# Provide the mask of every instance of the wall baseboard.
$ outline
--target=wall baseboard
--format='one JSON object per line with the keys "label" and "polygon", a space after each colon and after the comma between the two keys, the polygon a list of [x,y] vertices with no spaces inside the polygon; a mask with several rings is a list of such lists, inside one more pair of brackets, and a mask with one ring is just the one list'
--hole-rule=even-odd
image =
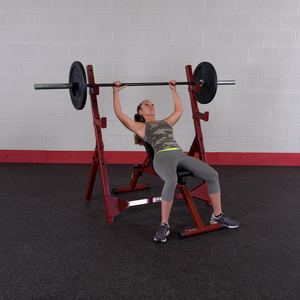
{"label": "wall baseboard", "polygon": [[[228,165],[271,166],[300,166],[300,153],[245,153],[212,152],[206,153],[208,165]],[[89,164],[91,163],[94,151],[56,151],[34,150],[0,150],[0,163],[58,163],[81,164]],[[145,151],[106,151],[105,156],[108,164],[139,164],[143,162],[146,156]]]}

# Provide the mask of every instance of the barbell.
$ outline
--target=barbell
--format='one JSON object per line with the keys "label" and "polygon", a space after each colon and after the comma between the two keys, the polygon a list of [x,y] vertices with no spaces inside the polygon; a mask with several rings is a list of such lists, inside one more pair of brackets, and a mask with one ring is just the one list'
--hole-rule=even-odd
{"label": "barbell", "polygon": [[[69,73],[69,83],[55,84],[35,84],[34,87],[36,90],[53,89],[69,89],[70,97],[75,109],[80,110],[84,108],[87,96],[87,88],[89,87],[93,88],[95,84],[87,84],[86,74],[82,62],[76,61],[72,63]],[[226,80],[218,81],[215,69],[211,63],[207,62],[201,62],[196,68],[193,74],[194,82],[176,82],[176,85],[196,85],[196,82],[200,82],[200,91],[196,93],[197,101],[202,104],[210,103],[213,99],[216,93],[218,85],[235,85],[235,80]],[[150,86],[169,85],[169,82],[142,82],[140,83],[123,83],[120,85],[135,86]],[[111,87],[115,86],[114,83],[101,83],[96,85],[100,87]]]}

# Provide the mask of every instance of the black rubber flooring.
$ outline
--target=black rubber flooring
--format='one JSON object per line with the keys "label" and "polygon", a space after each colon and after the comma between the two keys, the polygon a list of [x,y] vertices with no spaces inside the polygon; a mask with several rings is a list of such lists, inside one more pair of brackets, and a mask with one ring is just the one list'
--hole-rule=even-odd
{"label": "black rubber flooring", "polygon": [[[170,219],[171,233],[166,244],[155,243],[152,239],[160,223],[160,203],[131,207],[115,217],[115,224],[108,224],[105,220],[100,178],[98,173],[91,202],[85,202],[84,198],[90,170],[90,165],[46,164],[0,164],[0,226],[0,299],[190,299],[300,299],[300,216],[300,167],[274,167],[214,166],[219,173],[222,192],[223,212],[242,223],[239,229],[226,229],[178,240],[177,231],[194,225],[185,204],[181,199],[175,201]],[[107,165],[111,188],[129,185],[132,170],[132,165]],[[118,196],[128,200],[160,196],[162,181],[155,176],[143,175],[141,182],[150,182],[151,189]],[[212,209],[202,201],[194,200],[204,223],[208,224]],[[189,184],[191,188],[200,182],[189,178]]]}

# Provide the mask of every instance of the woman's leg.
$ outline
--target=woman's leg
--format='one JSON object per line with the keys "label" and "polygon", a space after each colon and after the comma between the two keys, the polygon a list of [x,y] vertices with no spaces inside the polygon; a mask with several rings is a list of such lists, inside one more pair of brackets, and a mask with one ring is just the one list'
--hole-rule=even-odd
{"label": "woman's leg", "polygon": [[168,224],[170,213],[172,207],[174,196],[175,190],[177,183],[177,163],[176,156],[172,155],[174,151],[166,151],[168,152],[163,152],[156,154],[154,161],[154,168],[156,172],[159,176],[165,183],[162,192],[161,199],[162,197],[161,206],[161,215],[163,223]]}
{"label": "woman's leg", "polygon": [[163,223],[168,224],[169,220],[169,218],[172,206],[173,205],[173,201],[168,201],[162,200],[161,203],[161,219],[162,217],[161,223]]}
{"label": "woman's leg", "polygon": [[179,164],[182,167],[192,172],[194,177],[200,178],[206,180],[208,189],[209,196],[213,207],[213,212],[210,223],[212,224],[219,223],[223,226],[230,228],[235,228],[239,227],[239,222],[232,220],[224,214],[223,215],[221,204],[221,197],[219,181],[218,174],[214,169],[202,161],[190,156],[186,155],[183,152],[182,159]]}
{"label": "woman's leg", "polygon": [[209,195],[213,208],[213,211],[215,216],[220,216],[218,215],[222,214],[221,201],[221,193],[219,193],[221,192]]}
{"label": "woman's leg", "polygon": [[153,165],[156,172],[159,176],[165,183],[162,192],[161,199],[161,224],[157,232],[154,237],[155,242],[166,242],[168,236],[170,232],[169,222],[169,218],[173,202],[175,190],[177,183],[177,174],[176,170],[177,166],[176,154],[175,156],[171,153],[175,151],[169,151],[165,152],[162,152],[155,155]]}
{"label": "woman's leg", "polygon": [[183,168],[192,172],[194,177],[207,181],[208,192],[210,196],[212,204],[216,212],[222,212],[221,207],[221,202],[220,187],[218,173],[210,166],[204,162],[194,157],[189,156],[183,153],[182,152],[182,157],[178,165]]}
{"label": "woman's leg", "polygon": [[220,188],[219,183],[218,174],[212,167],[200,160],[187,155],[180,151],[166,151],[168,152],[163,152],[156,155],[154,163],[154,167],[157,173],[165,182],[162,193],[161,210],[162,222],[168,224],[174,196],[174,192],[177,184],[177,164],[182,167],[192,172],[194,177],[200,178],[206,180],[208,184],[208,190],[215,216],[222,214]]}

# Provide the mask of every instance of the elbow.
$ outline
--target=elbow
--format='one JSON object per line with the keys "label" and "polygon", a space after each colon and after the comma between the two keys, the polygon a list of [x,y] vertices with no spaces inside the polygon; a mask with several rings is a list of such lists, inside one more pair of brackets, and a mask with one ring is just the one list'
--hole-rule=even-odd
{"label": "elbow", "polygon": [[121,116],[121,114],[117,112],[116,112],[115,111],[115,115],[119,120]]}
{"label": "elbow", "polygon": [[123,115],[122,111],[116,110],[115,109],[115,114],[118,119],[120,120],[121,119]]}

